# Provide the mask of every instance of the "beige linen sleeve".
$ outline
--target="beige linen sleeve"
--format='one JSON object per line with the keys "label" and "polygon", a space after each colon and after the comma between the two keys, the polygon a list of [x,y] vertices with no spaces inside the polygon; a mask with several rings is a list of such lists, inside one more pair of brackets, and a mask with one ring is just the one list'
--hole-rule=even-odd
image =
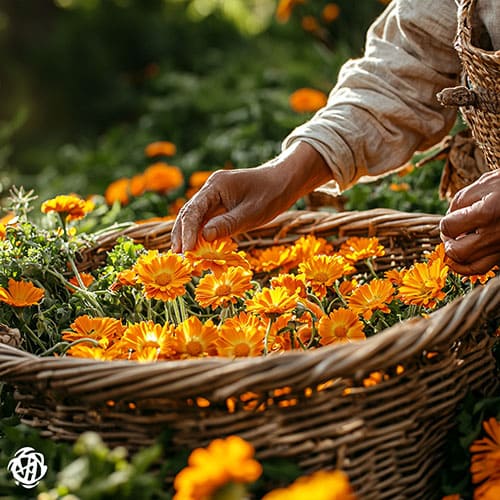
{"label": "beige linen sleeve", "polygon": [[298,140],[307,142],[321,154],[332,171],[333,181],[327,185],[332,191],[343,191],[356,183],[372,180],[400,167],[418,150],[432,146],[449,131],[456,117],[456,110],[442,107],[436,100],[435,94],[445,87],[456,85],[460,68],[458,57],[453,47],[456,32],[457,10],[454,0],[394,0],[368,30],[365,51],[362,58],[348,61],[341,69],[337,83],[329,95],[328,103],[307,122],[293,130],[283,143],[283,150]]}

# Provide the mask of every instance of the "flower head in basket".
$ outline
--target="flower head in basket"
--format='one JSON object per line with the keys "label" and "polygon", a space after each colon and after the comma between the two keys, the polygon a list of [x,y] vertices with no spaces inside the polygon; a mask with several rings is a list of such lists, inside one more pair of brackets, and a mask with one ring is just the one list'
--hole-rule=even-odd
{"label": "flower head in basket", "polygon": [[364,319],[368,321],[372,317],[373,311],[378,310],[385,312],[390,312],[388,305],[394,298],[394,288],[391,282],[385,279],[373,279],[371,282],[361,285],[353,292],[349,298],[348,304],[350,309],[358,314],[362,315]]}
{"label": "flower head in basket", "polygon": [[24,281],[23,280],[17,281],[11,278],[8,281],[8,288],[0,287],[0,302],[3,302],[11,306],[18,307],[25,307],[34,305],[39,303],[44,296],[45,293],[43,289],[37,287],[30,282]]}
{"label": "flower head in basket", "polygon": [[357,314],[349,309],[339,308],[328,315],[321,317],[318,323],[318,330],[321,337],[320,344],[325,345],[336,343],[343,343],[355,340],[364,340],[366,337],[363,331],[364,325],[359,319]]}
{"label": "flower head in basket", "polygon": [[216,341],[217,351],[220,356],[233,357],[243,357],[258,356],[262,354],[263,349],[263,345],[266,329],[266,325],[258,316],[249,314],[245,312],[241,312],[238,316],[227,319],[219,328],[219,335]]}

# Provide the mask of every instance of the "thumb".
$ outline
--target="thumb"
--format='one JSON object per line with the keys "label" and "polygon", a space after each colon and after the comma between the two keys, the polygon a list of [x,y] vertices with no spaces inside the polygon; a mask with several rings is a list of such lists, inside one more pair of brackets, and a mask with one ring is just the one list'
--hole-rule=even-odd
{"label": "thumb", "polygon": [[203,228],[202,235],[206,241],[212,241],[220,238],[227,237],[233,234],[238,230],[241,223],[230,211],[221,215],[216,216],[209,220]]}

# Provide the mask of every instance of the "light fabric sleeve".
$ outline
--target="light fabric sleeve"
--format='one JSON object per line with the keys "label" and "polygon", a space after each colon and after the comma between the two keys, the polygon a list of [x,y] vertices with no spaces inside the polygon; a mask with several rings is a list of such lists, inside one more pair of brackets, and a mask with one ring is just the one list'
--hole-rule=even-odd
{"label": "light fabric sleeve", "polygon": [[394,0],[368,30],[364,57],[346,62],[339,73],[337,84],[330,93],[327,105],[316,113],[312,119],[295,129],[283,142],[283,149],[298,141],[306,141],[318,151],[330,167],[334,181],[327,184],[331,191],[337,192],[345,190],[357,182],[372,180],[398,168],[408,161],[414,152],[431,146],[440,140],[450,129],[456,117],[456,110],[442,107],[434,96],[443,88],[456,85],[460,68],[458,57],[453,47],[457,23],[457,8],[454,0]]}

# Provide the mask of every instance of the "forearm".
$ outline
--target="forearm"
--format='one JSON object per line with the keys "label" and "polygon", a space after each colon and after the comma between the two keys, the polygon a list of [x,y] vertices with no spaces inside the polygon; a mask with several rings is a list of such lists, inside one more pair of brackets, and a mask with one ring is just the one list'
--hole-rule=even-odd
{"label": "forearm", "polygon": [[444,136],[450,129],[456,116],[456,110],[441,107],[434,95],[444,87],[455,85],[459,69],[458,58],[453,47],[453,40],[456,30],[456,8],[453,0],[394,0],[384,14],[373,24],[368,33],[366,50],[363,58],[348,62],[340,72],[338,82],[330,95],[327,106],[318,112],[311,120],[295,130],[283,141],[284,150],[299,140],[306,142],[316,149],[325,160],[341,191],[367,176],[375,178],[397,168],[406,162],[416,150],[431,146]]}

